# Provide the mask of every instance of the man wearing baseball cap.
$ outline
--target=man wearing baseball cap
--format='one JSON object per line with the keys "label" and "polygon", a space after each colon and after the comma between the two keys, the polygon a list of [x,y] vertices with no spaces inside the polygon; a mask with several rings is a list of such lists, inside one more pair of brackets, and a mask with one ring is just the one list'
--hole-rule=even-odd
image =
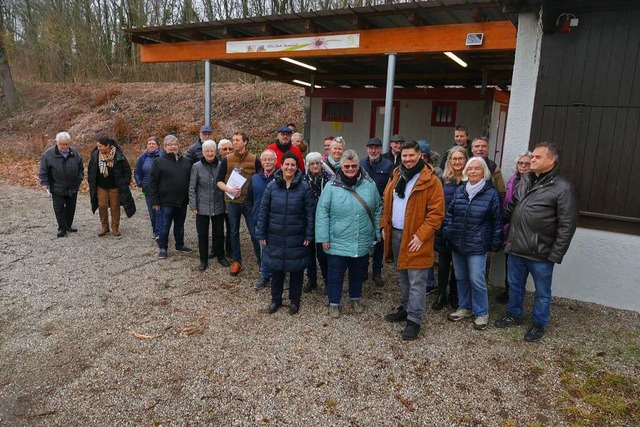
{"label": "man wearing baseball cap", "polygon": [[288,126],[283,126],[277,129],[277,140],[265,148],[272,150],[276,153],[277,160],[276,161],[276,167],[281,167],[282,163],[281,161],[283,156],[286,152],[290,151],[296,156],[299,169],[304,173],[305,169],[302,153],[298,147],[292,145],[291,141],[292,131]]}
{"label": "man wearing baseball cap", "polygon": [[[384,190],[393,173],[394,167],[393,163],[389,159],[382,157],[381,153],[382,149],[382,141],[378,138],[371,138],[367,143],[367,157],[360,160],[360,166],[374,181],[382,199]],[[374,284],[379,287],[384,287],[384,282],[382,277],[383,255],[384,244],[381,240],[374,247],[372,272],[372,276]]]}
{"label": "man wearing baseball cap", "polygon": [[401,147],[405,140],[403,136],[398,134],[394,134],[390,139],[390,150],[382,155],[385,158],[391,161],[394,166],[398,166],[401,162]]}
{"label": "man wearing baseball cap", "polygon": [[213,128],[209,125],[205,125],[200,128],[199,138],[191,145],[187,151],[186,156],[190,158],[193,164],[201,160],[203,156],[202,151],[202,144],[204,141],[212,139]]}

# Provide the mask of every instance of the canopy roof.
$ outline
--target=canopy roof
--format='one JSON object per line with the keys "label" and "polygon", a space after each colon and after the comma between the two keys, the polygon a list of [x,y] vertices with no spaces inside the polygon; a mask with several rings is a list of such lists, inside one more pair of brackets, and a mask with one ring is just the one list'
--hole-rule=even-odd
{"label": "canopy roof", "polygon": [[[265,79],[291,83],[294,79],[312,83],[324,87],[385,87],[387,72],[387,53],[398,53],[396,65],[395,84],[402,87],[428,87],[496,85],[506,91],[511,82],[515,50],[515,27],[510,20],[514,16],[504,14],[501,2],[488,0],[432,0],[331,10],[155,27],[137,27],[124,29],[132,41],[141,45],[141,59],[146,62],[188,61],[210,59],[214,64],[259,76]],[[258,52],[229,53],[227,42],[234,41],[252,42],[282,40],[297,41],[301,38],[346,36],[358,34],[361,45],[356,49],[336,49],[277,52]],[[483,45],[478,46],[465,46],[466,33],[484,33]],[[469,65],[465,69],[444,55],[443,51],[452,51]],[[285,56],[315,67],[315,71],[291,64],[280,59]]]}

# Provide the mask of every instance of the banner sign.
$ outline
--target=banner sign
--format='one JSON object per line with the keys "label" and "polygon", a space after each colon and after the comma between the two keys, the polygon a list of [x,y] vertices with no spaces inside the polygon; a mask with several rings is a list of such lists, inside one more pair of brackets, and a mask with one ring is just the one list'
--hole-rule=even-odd
{"label": "banner sign", "polygon": [[336,49],[359,48],[359,34],[345,34],[343,35],[334,35],[322,37],[305,37],[281,39],[272,39],[248,41],[230,41],[226,43],[226,53],[243,53],[266,52],[282,52]]}

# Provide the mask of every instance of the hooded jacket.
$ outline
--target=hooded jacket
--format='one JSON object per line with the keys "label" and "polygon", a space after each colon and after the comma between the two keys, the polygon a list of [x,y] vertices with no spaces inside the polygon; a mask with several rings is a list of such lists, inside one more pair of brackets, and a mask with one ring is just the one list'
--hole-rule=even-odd
{"label": "hooded jacket", "polygon": [[577,225],[578,214],[577,199],[574,188],[570,181],[559,175],[558,165],[536,181],[536,176],[533,172],[523,175],[516,188],[514,196],[508,204],[504,211],[504,221],[510,223],[510,229],[505,248],[505,252],[537,261],[548,261],[560,264],[568,249]]}
{"label": "hooded jacket", "polygon": [[[366,255],[370,252],[373,242],[380,239],[380,221],[382,206],[380,196],[374,182],[363,170],[360,177],[353,188],[348,186],[341,180],[341,174],[336,174],[323,190],[319,199],[316,211],[316,243],[329,243],[330,247],[325,252],[332,255],[356,258]],[[367,205],[372,213],[375,224],[373,224],[366,210],[353,194],[353,192],[357,192]]]}
{"label": "hooded jacket", "polygon": [[[397,269],[424,269],[432,267],[434,262],[434,245],[435,233],[440,227],[444,218],[445,209],[443,188],[440,179],[436,176],[434,168],[427,163],[420,173],[411,193],[407,195],[408,199],[405,212],[404,227],[401,243],[401,250],[397,262]],[[400,176],[400,168],[396,168],[393,173],[393,177],[385,189],[383,200],[384,204],[381,223],[385,235],[384,246],[384,254],[386,262],[392,262],[394,258],[391,243],[392,229],[393,193]],[[423,243],[419,250],[415,252],[409,252],[408,245],[415,234]]]}

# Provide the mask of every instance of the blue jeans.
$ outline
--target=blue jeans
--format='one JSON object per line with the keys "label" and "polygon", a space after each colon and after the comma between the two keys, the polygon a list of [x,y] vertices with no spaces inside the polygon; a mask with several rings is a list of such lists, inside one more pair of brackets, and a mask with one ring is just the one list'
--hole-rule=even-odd
{"label": "blue jeans", "polygon": [[[230,226],[230,235],[232,256],[233,260],[242,263],[242,258],[240,246],[240,239],[239,235],[241,216],[244,216],[246,225],[250,235],[254,229],[253,221],[252,221],[250,213],[243,203],[227,203],[226,207],[226,211],[228,215]],[[256,251],[256,245],[252,240],[254,251]],[[257,257],[259,257],[259,245],[258,248],[258,252]]]}
{"label": "blue jeans", "polygon": [[317,268],[316,259],[320,266],[322,278],[326,283],[328,275],[327,256],[322,247],[322,243],[311,243],[308,248],[310,248],[309,255],[307,271],[307,277],[309,281],[317,283]]}
{"label": "blue jeans", "polygon": [[427,275],[428,273],[427,280],[427,288],[433,289],[436,285],[435,278],[434,269],[433,267],[426,269],[428,270]]}
{"label": "blue jeans", "polygon": [[328,275],[327,280],[327,289],[330,305],[340,305],[342,295],[343,281],[344,275],[348,268],[349,294],[350,300],[360,300],[362,293],[362,287],[368,266],[368,260],[369,254],[357,258],[327,254]]}
{"label": "blue jeans", "polygon": [[551,289],[554,263],[547,261],[535,261],[510,253],[507,261],[508,269],[509,299],[507,311],[514,316],[522,318],[524,313],[524,303],[526,283],[529,272],[533,278],[535,287],[534,302],[532,313],[532,322],[538,326],[544,328],[548,323],[550,315],[551,300],[552,296]]}
{"label": "blue jeans", "polygon": [[159,236],[160,231],[157,225],[158,221],[159,213],[161,211],[157,211],[152,208],[152,200],[149,195],[145,194],[145,200],[148,210],[148,212],[152,227],[152,231],[155,237]]}
{"label": "blue jeans", "polygon": [[159,248],[166,250],[168,249],[168,243],[169,231],[173,221],[173,231],[176,249],[184,248],[184,225],[187,211],[187,207],[160,206],[158,218],[159,224],[157,223],[160,233],[158,241]]}
{"label": "blue jeans", "polygon": [[458,297],[458,304],[460,308],[470,309],[475,316],[482,316],[488,314],[488,296],[487,285],[485,279],[485,270],[487,254],[471,255],[463,255],[453,251],[453,261],[457,283]]}
{"label": "blue jeans", "polygon": [[260,272],[262,277],[269,280],[271,279],[271,273],[263,261],[262,255],[264,250],[264,248],[260,246],[259,251],[260,251],[259,266]]}

